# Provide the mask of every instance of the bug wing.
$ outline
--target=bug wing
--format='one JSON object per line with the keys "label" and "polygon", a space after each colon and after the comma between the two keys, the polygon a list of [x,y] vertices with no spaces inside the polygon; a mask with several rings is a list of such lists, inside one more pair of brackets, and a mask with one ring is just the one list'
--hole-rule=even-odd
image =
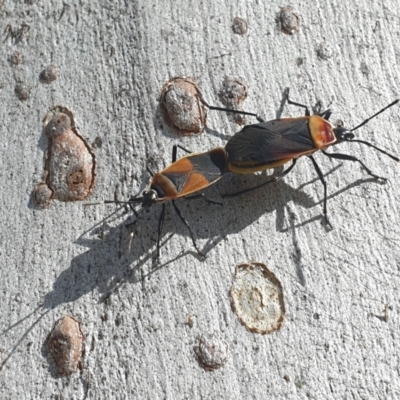
{"label": "bug wing", "polygon": [[250,163],[266,165],[281,160],[289,158],[294,158],[302,154],[315,148],[309,133],[308,122],[308,118],[296,118],[294,119],[284,119],[274,120],[257,124],[245,126],[242,130],[236,133],[228,142],[225,148],[229,156],[229,161],[234,164],[237,163]]}
{"label": "bug wing", "polygon": [[163,182],[163,188],[171,187],[174,191],[173,197],[182,197],[201,190],[211,185],[221,178],[222,173],[226,170],[227,159],[226,158],[226,152],[224,148],[216,148],[204,153],[194,153],[180,159],[162,171],[161,175],[169,181],[169,183]]}

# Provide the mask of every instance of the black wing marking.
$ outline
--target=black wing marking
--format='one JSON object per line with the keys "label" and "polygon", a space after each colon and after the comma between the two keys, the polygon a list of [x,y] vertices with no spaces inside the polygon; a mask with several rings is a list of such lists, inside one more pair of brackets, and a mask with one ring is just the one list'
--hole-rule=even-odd
{"label": "black wing marking", "polygon": [[245,126],[242,130],[236,133],[228,142],[225,148],[228,154],[229,160],[232,164],[244,162],[248,162],[265,165],[274,162],[290,157],[294,157],[298,154],[314,149],[315,147],[310,136],[308,125],[308,118],[275,120],[252,125]]}
{"label": "black wing marking", "polygon": [[175,172],[166,171],[162,174],[167,177],[174,185],[180,193],[184,188],[191,175],[198,174],[202,175],[204,179],[208,181],[210,185],[221,178],[222,173],[226,171],[227,161],[226,152],[224,148],[216,148],[207,152],[190,155],[186,157],[190,162],[192,166],[192,170],[186,173],[183,173],[179,171]]}

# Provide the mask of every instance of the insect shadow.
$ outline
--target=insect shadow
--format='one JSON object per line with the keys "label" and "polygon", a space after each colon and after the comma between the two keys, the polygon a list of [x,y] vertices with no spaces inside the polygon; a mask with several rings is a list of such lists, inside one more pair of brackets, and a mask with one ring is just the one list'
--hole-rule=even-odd
{"label": "insect shadow", "polygon": [[[44,296],[43,309],[54,308],[61,304],[74,301],[95,290],[100,294],[100,301],[105,299],[119,287],[125,283],[146,285],[146,279],[158,270],[187,255],[199,257],[191,244],[189,231],[176,217],[172,207],[167,207],[164,229],[161,239],[161,264],[156,262],[157,225],[159,213],[156,206],[143,212],[136,226],[134,238],[132,235],[132,222],[136,217],[120,208],[112,214],[108,220],[94,227],[79,238],[76,243],[90,249],[72,259],[70,266],[57,277],[50,292]],[[195,239],[199,242],[202,252],[206,254],[228,236],[240,232],[264,215],[276,212],[276,230],[283,232],[292,229],[297,229],[317,219],[323,219],[320,215],[307,221],[294,225],[287,222],[290,212],[286,211],[286,205],[292,201],[303,207],[311,209],[317,202],[301,189],[295,188],[282,180],[268,187],[264,187],[255,192],[248,193],[239,197],[224,199],[223,205],[210,204],[204,199],[187,201],[183,199],[179,202],[183,213],[193,228]],[[269,178],[262,176],[249,176],[245,178],[232,174],[231,179],[222,180],[220,185],[215,185],[207,189],[207,196],[218,198],[220,192],[227,191],[233,185],[253,185],[257,180]],[[178,241],[178,236],[186,237],[185,249],[169,258],[164,247],[166,242]],[[371,179],[367,179],[354,182],[339,191],[339,193]],[[152,267],[142,268],[150,262]],[[338,193],[332,193],[332,197]]]}
{"label": "insect shadow", "polygon": [[[133,215],[120,208],[108,215],[107,221],[98,224],[78,238],[76,243],[89,249],[71,260],[70,266],[57,277],[52,288],[32,312],[6,329],[0,332],[0,336],[10,334],[15,328],[33,318],[34,320],[8,353],[3,358],[0,369],[6,364],[36,325],[53,309],[63,304],[70,303],[94,291],[100,293],[99,302],[107,302],[108,298],[126,284],[134,285],[139,284],[144,288],[148,279],[161,268],[167,267],[171,263],[187,255],[198,256],[191,248],[190,235],[185,226],[175,219],[173,212],[168,212],[161,244],[163,249],[166,242],[177,239],[178,234],[186,237],[186,245],[189,250],[185,250],[160,265],[153,263],[152,268],[144,268],[146,264],[154,259],[156,252],[158,213],[151,209],[144,213],[135,237],[131,237],[131,223]],[[293,223],[290,210],[286,210],[288,202],[292,201],[301,206],[311,209],[323,200],[315,201],[301,189],[306,185],[313,183],[316,179],[295,188],[281,180],[268,187],[262,187],[258,191],[225,200],[222,206],[209,204],[203,199],[192,201],[180,201],[188,218],[194,227],[196,239],[207,239],[201,250],[205,253],[210,251],[227,236],[241,231],[265,214],[276,212],[276,229],[281,232],[292,231],[293,250],[299,255],[295,262],[298,279],[302,287],[306,285],[302,267],[300,247],[296,240],[296,231],[303,226],[323,216],[319,215],[299,224]],[[234,185],[251,185],[266,176],[231,176],[227,175],[225,180],[207,189],[207,195],[219,197],[219,192],[227,191]],[[370,178],[354,182],[329,196],[332,197],[351,188],[367,182],[377,182]],[[340,164],[327,173],[334,173]],[[168,257],[162,252],[163,261]]]}

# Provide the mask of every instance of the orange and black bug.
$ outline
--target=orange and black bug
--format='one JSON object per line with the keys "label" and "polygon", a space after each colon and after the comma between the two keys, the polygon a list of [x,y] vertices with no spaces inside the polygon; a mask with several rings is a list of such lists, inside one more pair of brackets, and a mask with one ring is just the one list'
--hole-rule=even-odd
{"label": "orange and black bug", "polygon": [[[353,132],[367,123],[372,119],[400,101],[400,98],[394,101],[352,129],[347,129],[343,127],[334,127],[328,120],[332,113],[329,109],[323,112],[310,116],[310,112],[307,106],[289,100],[289,89],[285,90],[285,99],[290,104],[305,108],[305,116],[297,118],[287,118],[264,121],[254,113],[244,113],[244,114],[256,116],[260,123],[246,126],[229,140],[225,147],[228,158],[227,171],[240,174],[248,174],[284,165],[291,161],[292,163],[289,167],[272,179],[259,185],[224,197],[230,197],[250,191],[281,179],[293,169],[299,157],[306,156],[311,159],[313,165],[324,187],[324,215],[326,223],[331,226],[327,217],[327,185],[322,172],[312,154],[320,149],[325,156],[335,159],[358,162],[369,175],[377,179],[387,180],[372,173],[370,169],[359,159],[350,155],[338,153],[329,153],[325,151],[330,146],[345,142],[355,142],[364,144],[375,149],[400,163],[400,159],[392,155],[372,144],[363,140],[355,139]],[[234,112],[242,114],[243,112],[210,106],[211,109]]]}
{"label": "orange and black bug", "polygon": [[291,165],[272,179],[254,187],[222,196],[231,197],[245,193],[282,179],[293,169],[299,157],[306,156],[310,158],[324,187],[324,215],[326,223],[330,225],[327,215],[327,186],[322,172],[312,154],[321,149],[323,154],[331,158],[358,162],[370,176],[379,179],[386,180],[376,175],[360,160],[353,156],[337,153],[328,153],[324,151],[330,146],[344,142],[358,142],[373,148],[400,163],[398,158],[368,142],[354,138],[353,132],[387,109],[398,103],[400,99],[394,101],[349,131],[343,127],[334,127],[328,120],[331,114],[329,109],[323,112],[311,116],[307,106],[290,101],[287,88],[285,95],[285,99],[288,103],[305,108],[305,117],[278,119],[266,122],[261,120],[256,114],[210,106],[202,99],[205,105],[212,109],[256,116],[260,123],[246,126],[229,140],[224,149],[220,147],[204,153],[191,153],[176,161],[177,147],[189,152],[179,146],[174,146],[172,164],[160,172],[152,175],[149,189],[144,191],[141,195],[133,196],[127,201],[116,201],[108,200],[101,203],[113,203],[128,204],[138,218],[139,214],[135,209],[135,205],[141,205],[142,209],[161,202],[162,208],[158,223],[157,260],[160,253],[160,242],[165,215],[165,203],[170,200],[178,216],[188,229],[194,246],[199,254],[203,255],[197,247],[191,227],[175,203],[178,198],[197,198],[198,196],[187,197],[206,188],[219,180],[224,173],[229,172],[241,174],[248,174],[281,166],[291,161]]}
{"label": "orange and black bug", "polygon": [[[149,189],[144,191],[141,195],[133,196],[127,201],[118,201],[108,200],[98,203],[88,203],[85,205],[91,205],[107,203],[129,204],[138,218],[139,214],[133,206],[140,204],[142,208],[148,208],[155,204],[162,203],[162,208],[158,224],[157,255],[158,260],[160,253],[160,243],[165,215],[165,203],[171,201],[174,208],[179,218],[188,229],[194,246],[200,256],[204,256],[198,248],[192,231],[190,226],[175,203],[177,199],[191,195],[202,190],[216,182],[221,178],[222,173],[226,171],[227,161],[226,151],[222,147],[216,148],[204,153],[191,153],[176,161],[177,147],[189,152],[181,146],[173,146],[173,163],[163,170],[155,174],[149,171],[152,175]],[[192,196],[187,199],[196,198],[198,196]]]}

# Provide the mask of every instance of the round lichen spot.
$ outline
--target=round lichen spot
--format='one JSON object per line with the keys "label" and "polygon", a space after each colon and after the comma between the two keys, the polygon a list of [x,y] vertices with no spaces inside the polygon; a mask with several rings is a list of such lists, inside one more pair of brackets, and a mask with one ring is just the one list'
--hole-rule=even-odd
{"label": "round lichen spot", "polygon": [[239,17],[235,17],[233,21],[232,29],[235,34],[244,35],[246,32],[247,34],[248,26],[247,21],[244,19]]}
{"label": "round lichen spot", "polygon": [[299,31],[300,27],[300,18],[293,10],[292,6],[282,7],[277,17],[277,21],[280,28],[282,32],[286,34],[291,35]]}
{"label": "round lichen spot", "polygon": [[14,90],[15,94],[20,101],[26,101],[30,96],[30,90],[25,85],[21,84],[17,84]]}
{"label": "round lichen spot", "polygon": [[41,183],[34,189],[33,196],[33,200],[36,208],[41,209],[47,208],[50,204],[52,199],[53,194],[50,188],[45,183]]}
{"label": "round lichen spot", "polygon": [[211,371],[219,368],[223,366],[227,359],[228,349],[228,345],[224,339],[217,333],[212,333],[210,334],[205,334],[201,335],[198,339],[198,344],[194,348],[195,353],[201,366],[206,370]]}
{"label": "round lichen spot", "polygon": [[334,53],[334,50],[331,44],[326,42],[323,42],[319,44],[316,51],[319,58],[323,60],[328,60],[328,59],[333,57]]}
{"label": "round lichen spot", "polygon": [[240,320],[250,331],[263,334],[270,333],[280,329],[283,325],[285,313],[284,297],[283,292],[282,285],[273,272],[268,269],[266,265],[258,262],[239,264],[236,269],[235,278],[230,292],[232,301],[232,305],[235,312]]}
{"label": "round lichen spot", "polygon": [[21,53],[17,51],[16,51],[9,57],[9,61],[12,66],[16,66],[20,64],[22,59]]}
{"label": "round lichen spot", "polygon": [[70,201],[85,200],[91,193],[94,187],[96,176],[96,162],[94,153],[85,139],[81,136],[76,127],[73,114],[68,108],[61,106],[56,106],[47,113],[43,121],[43,130],[48,139],[48,145],[44,171],[44,182],[51,192],[51,198],[63,201]]}
{"label": "round lichen spot", "polygon": [[169,128],[175,133],[183,135],[192,135],[202,133],[205,127],[207,112],[205,107],[201,101],[201,92],[193,78],[175,77],[164,84],[159,101],[161,113],[164,121]]}
{"label": "round lichen spot", "polygon": [[[244,101],[247,97],[247,87],[243,79],[231,76],[227,76],[224,81],[221,89],[219,93],[219,96],[222,102],[227,108],[240,111],[244,111],[242,107]],[[233,113],[233,117],[235,121],[238,125],[244,125],[246,122],[245,116],[240,114]]]}
{"label": "round lichen spot", "polygon": [[84,336],[79,322],[71,316],[67,315],[57,321],[47,339],[47,346],[48,350],[51,355],[59,374],[64,376],[69,375],[75,372],[80,368],[83,361],[84,349]]}
{"label": "round lichen spot", "polygon": [[42,83],[50,83],[56,80],[58,76],[58,72],[57,67],[53,65],[49,65],[48,67],[43,70],[40,74],[39,78]]}

